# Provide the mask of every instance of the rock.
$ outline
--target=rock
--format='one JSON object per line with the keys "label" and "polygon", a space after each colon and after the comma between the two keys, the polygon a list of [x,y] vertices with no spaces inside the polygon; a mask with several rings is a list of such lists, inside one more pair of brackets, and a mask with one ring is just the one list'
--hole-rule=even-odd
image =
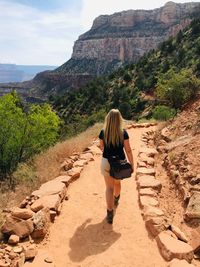
{"label": "rock", "polygon": [[65,161],[61,164],[60,168],[65,170],[66,171],[70,170],[73,166],[73,161],[70,159],[69,159]]}
{"label": "rock", "polygon": [[155,198],[148,196],[140,196],[139,199],[141,207],[143,208],[147,206],[152,206],[156,207],[160,204],[158,202]]}
{"label": "rock", "polygon": [[153,175],[151,176],[155,175],[155,169],[151,168],[137,168],[136,173],[137,178],[142,175]]}
{"label": "rock", "polygon": [[48,257],[43,260],[48,263],[52,263],[54,261],[50,258]]}
{"label": "rock", "polygon": [[37,253],[36,246],[35,244],[31,244],[33,245],[29,245],[29,246],[24,248],[25,258],[25,260],[29,260],[34,258],[35,257]]}
{"label": "rock", "polygon": [[139,155],[144,153],[147,157],[152,157],[156,155],[157,153],[158,155],[158,151],[156,150],[157,149],[144,147],[139,150]]}
{"label": "rock", "polygon": [[156,217],[163,217],[164,215],[163,211],[161,209],[154,207],[150,206],[146,206],[143,211],[143,217],[145,221],[149,219],[149,218]]}
{"label": "rock", "polygon": [[28,200],[24,199],[20,204],[19,207],[21,208],[25,208],[28,203]]}
{"label": "rock", "polygon": [[200,250],[200,235],[199,231],[198,231],[195,229],[190,229],[190,236],[191,234],[189,244],[191,245],[194,251],[194,253],[198,253]]}
{"label": "rock", "polygon": [[34,213],[34,212],[29,209],[24,209],[26,208],[22,209],[17,207],[13,209],[11,213],[12,216],[15,217],[22,219],[25,219],[26,220],[33,217]]}
{"label": "rock", "polygon": [[173,259],[169,264],[168,267],[196,267],[192,264],[189,264],[186,260]]}
{"label": "rock", "polygon": [[165,233],[174,238],[177,240],[179,238],[170,230],[168,229],[164,231]]}
{"label": "rock", "polygon": [[189,203],[186,210],[185,215],[188,220],[193,219],[200,219],[200,192],[194,191],[191,196],[189,202]]}
{"label": "rock", "polygon": [[101,155],[102,153],[102,152],[99,147],[95,146],[97,145],[93,145],[89,147],[89,152],[90,150],[92,154],[95,155]]}
{"label": "rock", "polygon": [[70,184],[71,180],[71,176],[67,175],[61,175],[57,177],[53,180],[56,181],[61,182],[65,184],[66,187]]}
{"label": "rock", "polygon": [[152,166],[154,166],[155,162],[155,159],[151,157],[146,156],[146,154],[142,154],[144,153],[140,154],[139,158],[139,162],[140,161],[144,162]]}
{"label": "rock", "polygon": [[57,217],[57,212],[52,210],[50,210],[50,218],[51,222],[54,222],[56,215]]}
{"label": "rock", "polygon": [[87,164],[87,160],[77,160],[73,165],[73,167],[82,167]]}
{"label": "rock", "polygon": [[161,183],[152,176],[148,175],[144,175],[146,176],[140,176],[137,182],[139,189],[144,188],[152,188],[156,190],[160,191],[162,186]]}
{"label": "rock", "polygon": [[172,140],[170,137],[170,133],[167,127],[166,127],[162,129],[161,133],[161,137],[167,142],[171,142]]}
{"label": "rock", "polygon": [[1,229],[2,233],[9,235],[15,234],[15,235],[19,236],[20,239],[28,236],[32,233],[34,229],[32,220],[23,220],[15,217],[9,216],[7,216],[6,221],[3,225]]}
{"label": "rock", "polygon": [[22,253],[21,252],[19,260],[17,262],[17,267],[23,267],[25,262],[25,255],[26,254]]}
{"label": "rock", "polygon": [[57,211],[59,206],[61,202],[61,199],[59,195],[57,194],[53,195],[50,195],[44,196],[34,202],[35,206],[38,205],[43,205],[43,207],[48,208],[51,210]]}
{"label": "rock", "polygon": [[13,252],[16,253],[20,254],[23,250],[24,249],[20,246],[15,247],[13,248]]}
{"label": "rock", "polygon": [[172,260],[173,258],[184,259],[188,261],[189,263],[192,260],[194,255],[192,247],[184,242],[177,240],[170,236],[166,233],[165,232],[161,232],[156,238],[157,243],[161,253],[162,257],[168,261]]}
{"label": "rock", "polygon": [[152,217],[145,221],[146,228],[147,228],[154,237],[156,237],[158,234],[167,229],[167,220],[163,217]]}
{"label": "rock", "polygon": [[65,199],[64,198],[66,194],[66,187],[64,183],[60,182],[57,180],[52,180],[50,181],[45,183],[36,191],[31,194],[34,196],[36,196],[35,195],[39,197],[48,196],[58,194],[60,195],[61,199]]}
{"label": "rock", "polygon": [[71,181],[73,181],[80,177],[80,174],[82,170],[82,167],[74,167],[76,168],[72,168],[69,172],[68,170],[68,175],[71,176],[70,182]]}
{"label": "rock", "polygon": [[188,241],[188,239],[184,233],[176,226],[172,224],[171,227],[172,232],[181,240],[187,243]]}
{"label": "rock", "polygon": [[80,155],[80,159],[81,159],[89,161],[94,161],[94,157],[93,157],[92,153],[83,153]]}
{"label": "rock", "polygon": [[[55,267],[54,261],[53,259],[49,253],[50,252],[48,252],[43,249],[39,249],[37,254],[32,263],[31,262],[31,267]],[[24,267],[28,266],[30,265],[25,264]],[[44,260],[46,259],[47,261]]]}
{"label": "rock", "polygon": [[142,161],[139,161],[138,160],[137,165],[139,168],[142,167],[146,167],[148,165],[146,163]]}
{"label": "rock", "polygon": [[10,263],[3,261],[5,260],[0,260],[0,267],[10,267]]}
{"label": "rock", "polygon": [[17,254],[12,250],[9,254],[9,258],[12,260],[16,258],[17,256]]}
{"label": "rock", "polygon": [[153,189],[149,188],[141,188],[139,191],[139,195],[142,196],[147,196],[156,197],[157,195],[157,194]]}
{"label": "rock", "polygon": [[34,226],[34,230],[32,234],[31,233],[32,238],[36,239],[43,238],[47,233],[49,228],[50,218],[50,213],[49,208],[44,208],[36,213],[33,218]]}
{"label": "rock", "polygon": [[11,235],[9,238],[8,243],[14,245],[18,244],[20,239],[19,236],[15,235]]}
{"label": "rock", "polygon": [[31,206],[31,210],[35,212],[37,212],[42,209],[44,208],[42,201],[39,199],[35,201]]}

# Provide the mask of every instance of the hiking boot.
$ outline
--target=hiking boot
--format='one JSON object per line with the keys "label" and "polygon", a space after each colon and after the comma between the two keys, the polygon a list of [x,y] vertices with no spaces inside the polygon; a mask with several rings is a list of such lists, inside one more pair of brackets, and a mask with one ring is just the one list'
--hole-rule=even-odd
{"label": "hiking boot", "polygon": [[106,219],[109,224],[112,224],[113,222],[113,210],[109,210],[111,211],[107,210],[107,215]]}
{"label": "hiking boot", "polygon": [[117,196],[114,196],[114,205],[116,208],[119,204],[120,194],[119,196],[115,197]]}

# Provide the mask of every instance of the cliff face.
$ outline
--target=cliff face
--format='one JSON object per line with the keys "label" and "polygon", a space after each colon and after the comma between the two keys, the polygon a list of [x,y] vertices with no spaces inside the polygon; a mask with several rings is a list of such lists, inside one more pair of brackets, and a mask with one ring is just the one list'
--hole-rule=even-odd
{"label": "cliff face", "polygon": [[72,57],[72,59],[95,59],[100,61],[104,60],[108,62],[114,61],[125,62],[135,62],[145,53],[152,49],[156,48],[158,44],[172,36],[178,33],[177,32],[185,27],[190,21],[190,14],[199,3],[193,3],[177,4],[169,1],[164,7],[152,10],[133,10],[125,11],[111,15],[106,15],[96,18],[91,29],[87,32],[79,37],[79,39],[75,42]]}

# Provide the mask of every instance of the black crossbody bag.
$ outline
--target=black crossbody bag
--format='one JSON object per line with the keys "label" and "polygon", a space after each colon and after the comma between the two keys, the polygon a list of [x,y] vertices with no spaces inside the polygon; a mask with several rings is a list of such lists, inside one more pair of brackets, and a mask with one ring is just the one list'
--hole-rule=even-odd
{"label": "black crossbody bag", "polygon": [[120,179],[130,178],[133,172],[133,169],[130,163],[128,163],[126,159],[122,160],[118,158],[120,157],[115,156],[111,156],[108,160],[110,164],[110,176],[111,176],[115,179],[122,180]]}

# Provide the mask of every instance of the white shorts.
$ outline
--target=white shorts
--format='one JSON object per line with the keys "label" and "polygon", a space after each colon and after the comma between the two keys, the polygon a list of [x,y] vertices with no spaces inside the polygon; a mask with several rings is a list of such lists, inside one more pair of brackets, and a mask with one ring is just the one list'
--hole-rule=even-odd
{"label": "white shorts", "polygon": [[101,164],[101,174],[104,176],[110,176],[110,165],[107,158],[102,157]]}

